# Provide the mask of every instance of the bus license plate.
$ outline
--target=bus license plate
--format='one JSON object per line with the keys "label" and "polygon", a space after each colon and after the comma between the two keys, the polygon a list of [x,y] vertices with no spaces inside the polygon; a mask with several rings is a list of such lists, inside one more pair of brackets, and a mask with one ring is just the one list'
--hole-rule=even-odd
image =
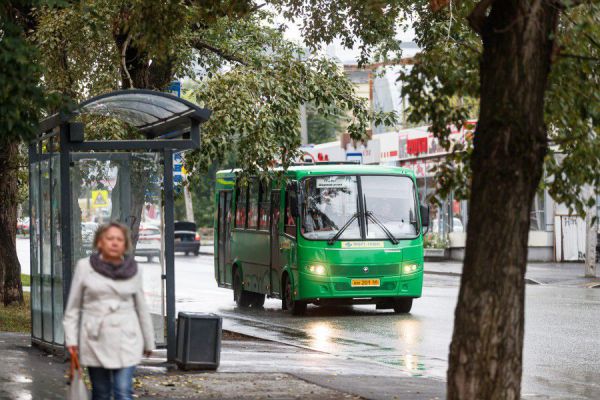
{"label": "bus license plate", "polygon": [[380,285],[380,279],[352,279],[351,284],[352,287],[379,287]]}

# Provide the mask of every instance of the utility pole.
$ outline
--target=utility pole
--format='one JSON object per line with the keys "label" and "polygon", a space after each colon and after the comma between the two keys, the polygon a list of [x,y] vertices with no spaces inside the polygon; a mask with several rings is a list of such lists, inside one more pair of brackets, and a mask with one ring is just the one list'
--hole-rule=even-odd
{"label": "utility pole", "polygon": [[[595,278],[597,273],[596,256],[596,250],[598,230],[598,221],[596,220],[597,214],[597,204],[594,204],[586,210],[586,240],[585,269],[585,277]],[[590,196],[595,196],[595,190],[590,185],[585,192]]]}
{"label": "utility pole", "polygon": [[183,181],[184,198],[186,214],[186,220],[190,222],[195,222],[194,217],[193,206],[191,194],[189,189],[189,185],[187,181],[187,177],[185,173],[182,175]]}
{"label": "utility pole", "polygon": [[301,138],[301,144],[303,145],[307,145],[308,143],[308,136],[307,117],[307,113],[306,104],[304,103],[300,105],[300,116]]}

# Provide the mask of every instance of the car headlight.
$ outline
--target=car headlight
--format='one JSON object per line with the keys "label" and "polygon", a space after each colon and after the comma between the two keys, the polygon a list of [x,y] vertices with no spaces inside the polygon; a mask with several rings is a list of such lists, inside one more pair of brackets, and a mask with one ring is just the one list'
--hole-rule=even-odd
{"label": "car headlight", "polygon": [[416,272],[419,268],[420,267],[416,264],[404,264],[402,268],[403,274],[410,274]]}
{"label": "car headlight", "polygon": [[318,265],[311,265],[307,266],[307,271],[314,274],[319,275],[324,275],[326,274],[326,270],[325,266],[316,264]]}

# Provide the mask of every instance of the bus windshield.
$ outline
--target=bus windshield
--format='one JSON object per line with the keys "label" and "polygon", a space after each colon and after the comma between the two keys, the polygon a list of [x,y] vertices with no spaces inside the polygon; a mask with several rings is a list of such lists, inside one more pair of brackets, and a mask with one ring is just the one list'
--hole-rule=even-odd
{"label": "bus windshield", "polygon": [[[303,195],[301,232],[305,238],[313,240],[331,240],[341,230],[340,240],[389,240],[414,238],[418,232],[414,183],[406,176],[370,175],[335,175],[330,176],[306,178],[303,182]],[[359,182],[363,196],[359,196]],[[362,229],[366,233],[363,238]],[[365,210],[362,215],[359,210]]]}

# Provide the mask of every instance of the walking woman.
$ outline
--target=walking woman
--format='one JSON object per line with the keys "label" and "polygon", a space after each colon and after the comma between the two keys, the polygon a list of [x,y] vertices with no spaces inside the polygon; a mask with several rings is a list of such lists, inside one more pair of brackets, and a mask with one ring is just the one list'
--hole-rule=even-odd
{"label": "walking woman", "polygon": [[128,228],[120,223],[112,222],[98,228],[93,241],[94,253],[88,258],[79,260],[75,269],[63,322],[65,335],[65,343],[72,356],[78,355],[81,365],[87,367],[92,385],[92,400],[110,400],[114,394],[114,400],[132,399],[132,379],[135,368],[143,356],[150,356],[154,347],[154,334],[151,319],[142,290],[142,279],[133,255],[129,254],[131,247],[131,241]]}

